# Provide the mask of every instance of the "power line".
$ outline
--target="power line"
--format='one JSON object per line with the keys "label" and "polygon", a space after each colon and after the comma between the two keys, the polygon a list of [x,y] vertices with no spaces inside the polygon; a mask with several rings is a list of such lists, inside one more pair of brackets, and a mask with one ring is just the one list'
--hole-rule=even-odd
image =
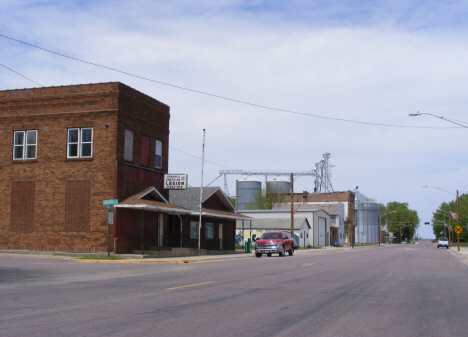
{"label": "power line", "polygon": [[6,66],[5,65],[0,63],[0,66],[2,66],[11,71],[28,80],[42,87],[44,86],[40,84],[25,76],[21,74]]}
{"label": "power line", "polygon": [[171,87],[178,89],[200,94],[224,100],[246,105],[273,111],[283,112],[306,116],[320,119],[345,122],[359,124],[400,128],[429,129],[450,129],[450,127],[434,127],[412,126],[366,122],[340,118],[322,116],[313,114],[278,108],[258,104],[218,95],[197,90],[155,80],[110,67],[87,61],[63,54],[41,47],[13,38],[0,34],[1,37],[23,44],[63,57],[76,61],[109,70],[147,81]]}
{"label": "power line", "polygon": [[[190,156],[194,158],[202,160],[200,159],[203,159],[199,157],[188,153],[174,148],[172,147],[169,148],[176,151],[177,151],[186,155]],[[224,165],[223,165],[212,162],[205,159],[205,163],[206,162],[219,166],[231,169],[235,169]]]}

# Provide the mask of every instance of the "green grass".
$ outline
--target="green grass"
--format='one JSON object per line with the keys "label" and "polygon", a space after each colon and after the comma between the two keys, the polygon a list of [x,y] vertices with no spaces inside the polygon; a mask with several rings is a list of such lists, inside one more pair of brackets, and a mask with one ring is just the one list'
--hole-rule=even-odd
{"label": "green grass", "polygon": [[86,260],[121,260],[122,258],[118,256],[110,255],[112,256],[88,256],[79,258],[77,259]]}

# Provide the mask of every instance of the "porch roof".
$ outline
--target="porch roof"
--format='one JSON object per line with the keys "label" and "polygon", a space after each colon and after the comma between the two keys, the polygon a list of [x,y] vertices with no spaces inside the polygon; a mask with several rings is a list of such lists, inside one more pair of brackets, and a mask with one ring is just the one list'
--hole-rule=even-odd
{"label": "porch roof", "polygon": [[124,200],[118,204],[114,205],[115,208],[132,209],[166,213],[185,214],[189,214],[193,212],[193,211],[180,206],[168,203],[166,199],[159,193],[155,187],[150,186]]}
{"label": "porch roof", "polygon": [[[225,218],[238,220],[242,220],[253,221],[257,219],[242,214],[233,212],[217,210],[212,209],[202,208],[202,216],[212,217],[219,218]],[[198,211],[192,210],[190,215],[198,215],[201,213]]]}

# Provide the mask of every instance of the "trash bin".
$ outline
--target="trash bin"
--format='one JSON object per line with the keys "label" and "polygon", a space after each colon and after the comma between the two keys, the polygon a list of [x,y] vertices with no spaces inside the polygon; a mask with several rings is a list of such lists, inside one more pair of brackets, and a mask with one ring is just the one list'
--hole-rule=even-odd
{"label": "trash bin", "polygon": [[334,247],[339,247],[339,242],[340,241],[336,240],[334,242]]}
{"label": "trash bin", "polygon": [[251,253],[251,238],[249,238],[248,237],[247,242],[245,246],[245,253]]}

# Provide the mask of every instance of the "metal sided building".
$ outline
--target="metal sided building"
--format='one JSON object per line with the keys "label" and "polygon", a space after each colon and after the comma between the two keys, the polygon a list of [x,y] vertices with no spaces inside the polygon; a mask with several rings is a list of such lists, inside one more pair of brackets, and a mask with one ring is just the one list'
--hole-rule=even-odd
{"label": "metal sided building", "polygon": [[[305,218],[310,226],[309,233],[309,244],[313,246],[329,246],[330,240],[330,215],[322,209],[310,209],[302,210],[298,209],[293,218]],[[290,223],[291,212],[287,210],[243,210],[242,214],[252,217],[259,220],[264,219],[289,219],[289,225]],[[288,232],[290,232],[290,226]]]}
{"label": "metal sided building", "polygon": [[355,244],[379,244],[380,229],[379,227],[380,205],[372,199],[359,192],[355,192],[355,217],[356,221],[355,234]]}

